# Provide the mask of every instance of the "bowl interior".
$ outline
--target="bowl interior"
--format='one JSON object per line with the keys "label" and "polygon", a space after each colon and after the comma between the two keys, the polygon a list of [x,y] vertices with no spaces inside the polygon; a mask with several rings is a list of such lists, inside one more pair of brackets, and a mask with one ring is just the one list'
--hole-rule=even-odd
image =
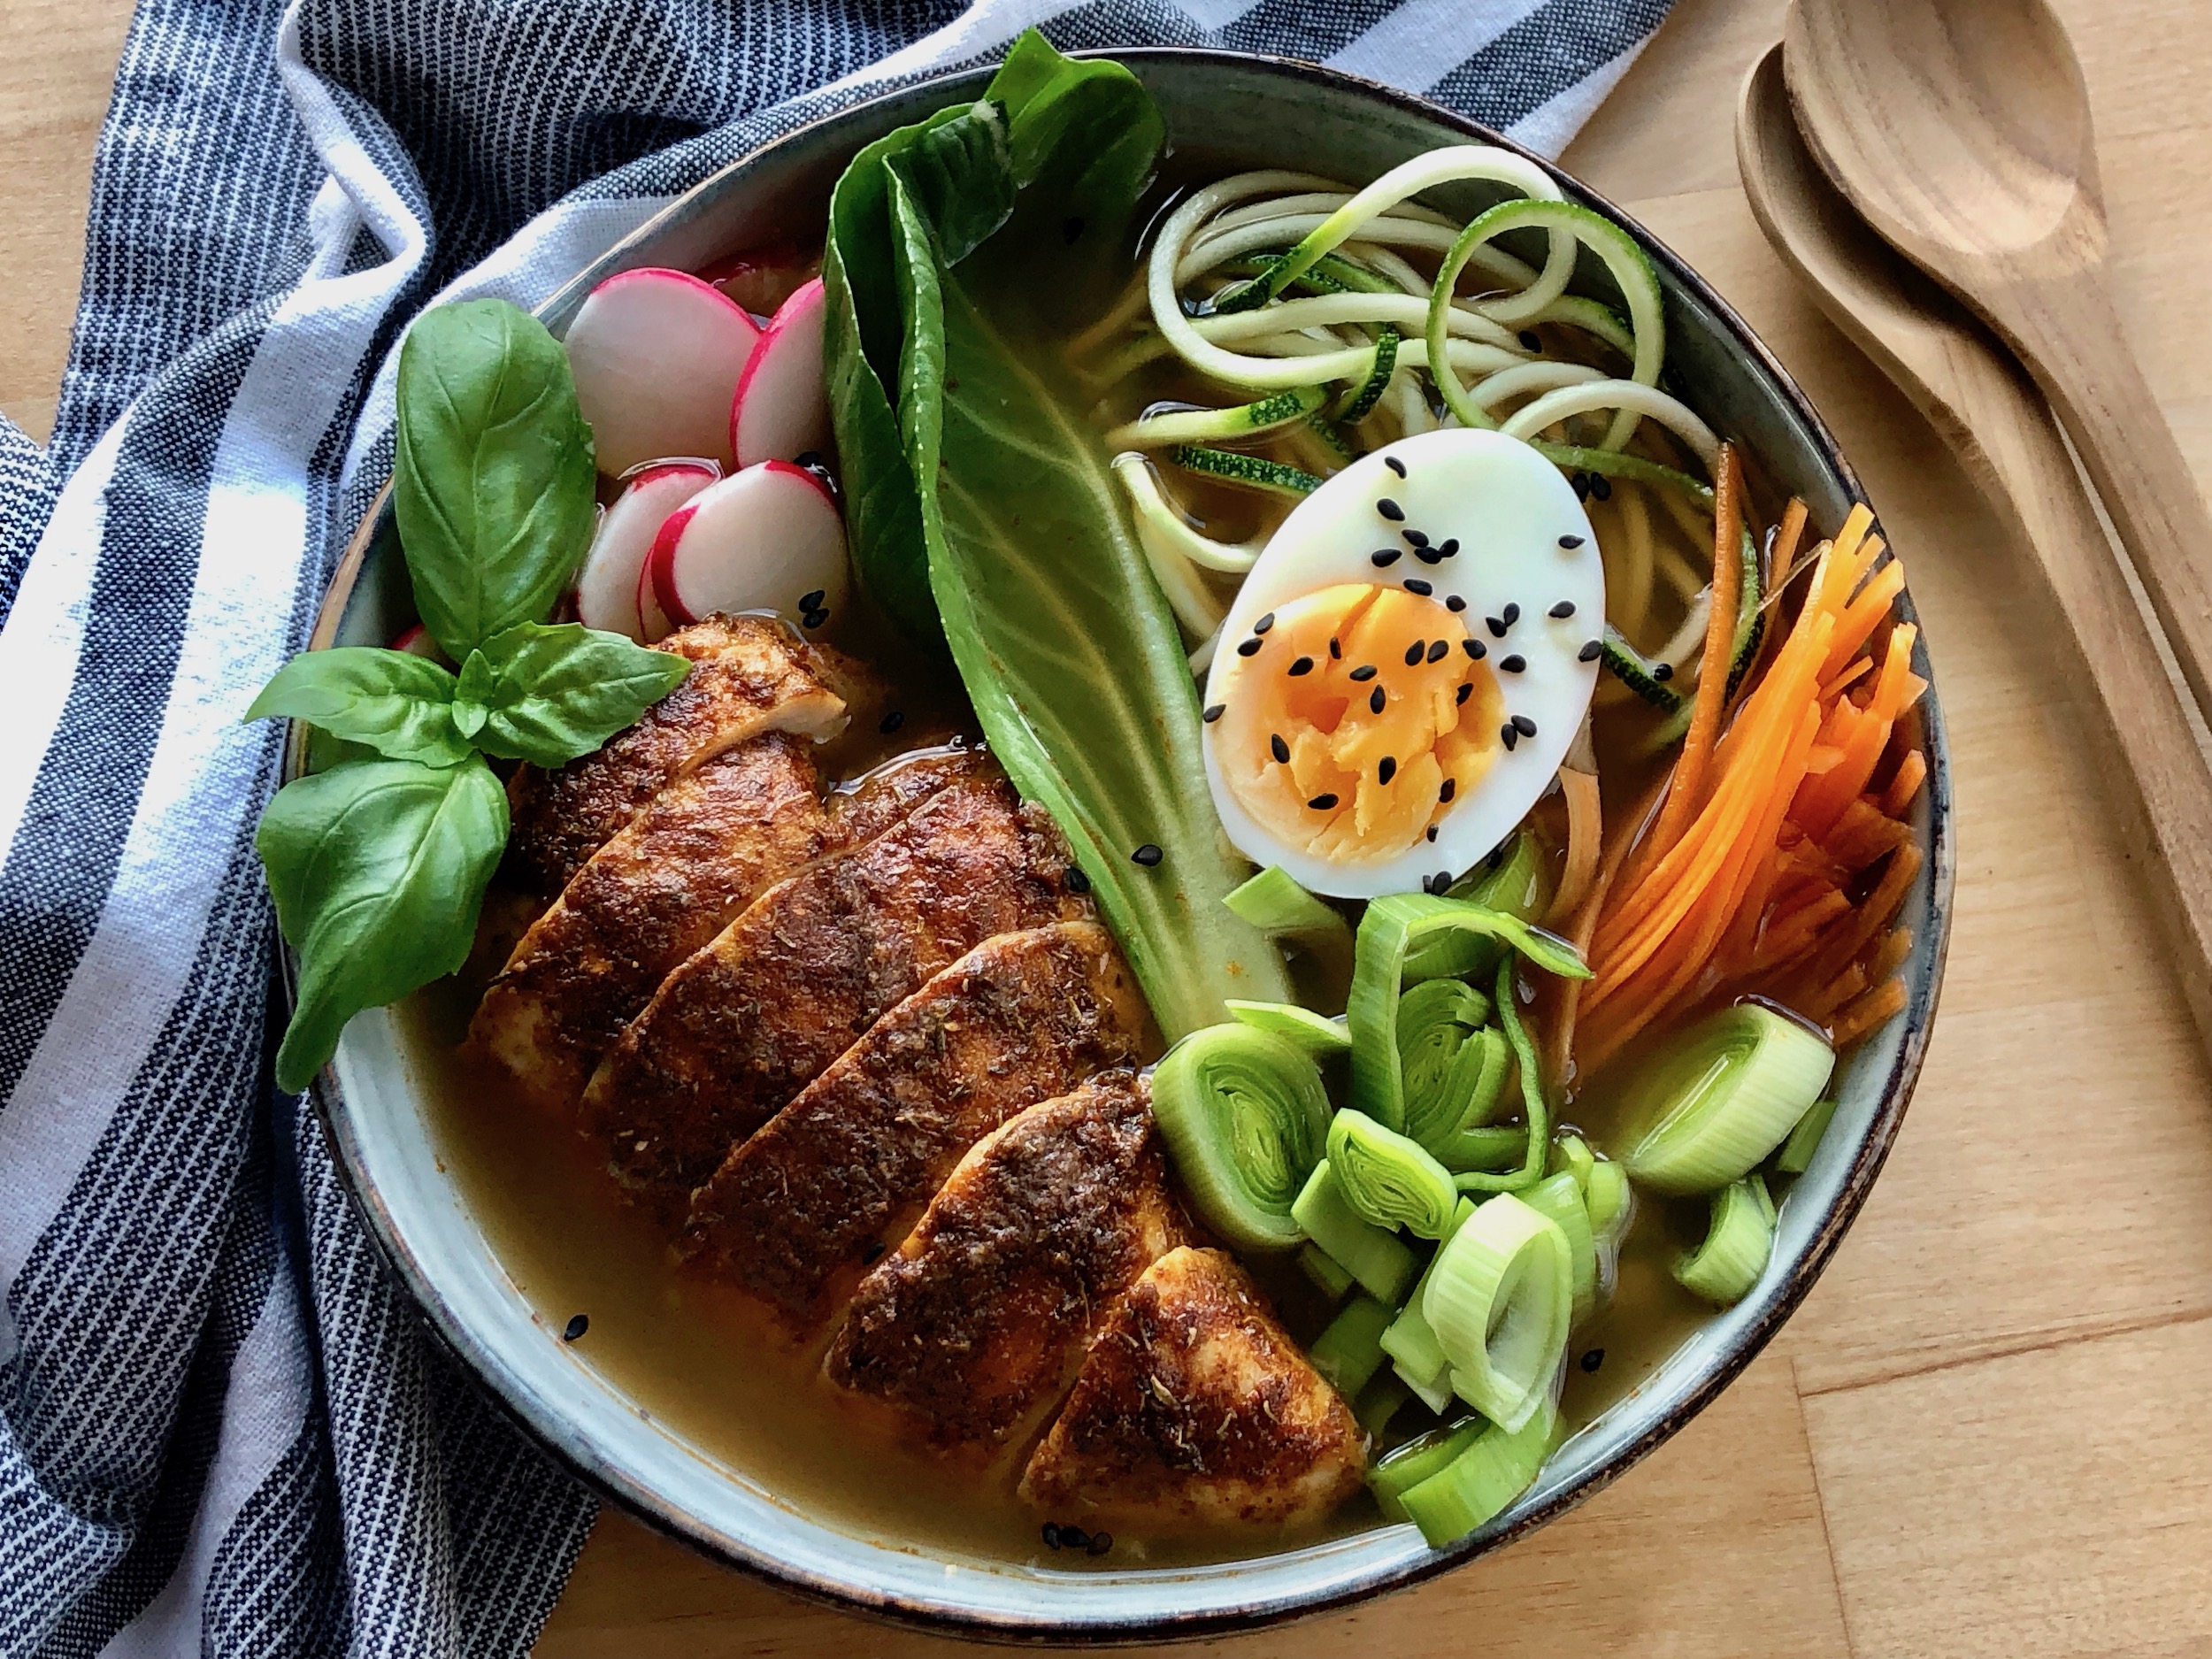
{"label": "bowl interior", "polygon": [[[603,1490],[664,1530],[807,1594],[980,1635],[1129,1639],[1240,1627],[1413,1581],[1482,1552],[1563,1510],[1639,1460],[1734,1376],[1805,1294],[1863,1199],[1906,1106],[1932,1016],[1947,926],[1949,770],[1934,693],[1919,705],[1931,766],[1918,826],[1932,856],[1904,910],[1917,944],[1906,967],[1909,1010],[1855,1053],[1839,1078],[1839,1108],[1811,1166],[1783,1202],[1773,1260],[1756,1292],[1704,1325],[1651,1377],[1560,1450],[1535,1487],[1486,1527],[1447,1552],[1431,1552],[1410,1525],[1390,1526],[1294,1551],[1205,1567],[1072,1572],[953,1555],[849,1532],[806,1514],[675,1436],[554,1333],[510,1279],[443,1170],[396,1020],[384,1011],[356,1018],[319,1094],[343,1167],[375,1236],[437,1332],[525,1425]],[[1266,165],[1363,180],[1425,149],[1496,136],[1416,99],[1311,67],[1230,54],[1164,50],[1121,52],[1163,106],[1174,143],[1229,170]],[[541,313],[560,333],[592,285],[618,269],[649,265],[694,268],[794,226],[819,225],[830,186],[852,151],[892,128],[981,88],[985,76],[972,73],[902,90],[795,134],[709,180],[562,289]],[[1640,231],[1664,288],[1671,380],[1714,426],[1748,443],[1772,484],[1806,497],[1816,525],[1835,526],[1859,493],[1825,430],[1778,365],[1703,284]],[[382,642],[411,614],[388,512],[380,513],[339,577],[323,630],[341,642]],[[1610,278],[1586,254],[1578,291],[1612,299]],[[1560,175],[1570,194],[1618,219],[1620,214]],[[1484,188],[1467,186],[1464,207],[1480,205]]]}

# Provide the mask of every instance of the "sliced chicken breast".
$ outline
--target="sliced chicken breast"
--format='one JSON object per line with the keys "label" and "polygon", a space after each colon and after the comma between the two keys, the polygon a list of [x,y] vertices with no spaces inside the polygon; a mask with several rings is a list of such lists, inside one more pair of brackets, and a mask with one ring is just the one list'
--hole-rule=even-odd
{"label": "sliced chicken breast", "polygon": [[[826,1359],[831,1382],[884,1406],[903,1431],[942,1449],[987,1454],[1023,1439],[1066,1390],[1090,1340],[1122,1292],[1157,1257],[1186,1240],[1188,1226],[1168,1186],[1165,1159],[1143,1082],[1132,1071],[1104,1072],[1064,1096],[1028,1107],[979,1141],[956,1164],[913,1232],[864,1279]],[[780,1118],[752,1144],[774,1135]]]}
{"label": "sliced chicken breast", "polygon": [[557,901],[533,925],[487,992],[472,1025],[472,1040],[549,1106],[573,1103],[597,1063],[673,967],[715,937],[761,890],[817,858],[876,834],[973,763],[957,756],[924,757],[876,771],[858,789],[823,800],[810,740],[770,732],[728,750],[667,786],[576,872]]}
{"label": "sliced chicken breast", "polygon": [[586,1131],[604,1139],[617,1179],[679,1208],[730,1151],[811,1082],[882,1014],[977,944],[996,934],[1087,914],[1088,902],[1067,890],[1067,851],[1046,817],[1020,804],[995,764],[974,755],[968,772],[872,841],[811,865],[764,892],[715,939],[673,971],[603,1061],[583,1098]]}
{"label": "sliced chicken breast", "polygon": [[795,1332],[818,1326],[887,1245],[898,1241],[971,1147],[1027,1105],[1064,1094],[1088,1076],[1137,1058],[1146,1020],[1141,998],[1108,933],[1095,923],[1079,920],[996,936],[976,948],[883,1016],[853,1048],[752,1138],[738,1147],[695,1199],[685,1245],[718,1276],[772,1305]]}
{"label": "sliced chicken breast", "polygon": [[672,634],[657,648],[686,657],[695,664],[684,682],[632,726],[596,751],[551,772],[526,765],[510,784],[511,833],[501,876],[508,887],[549,905],[588,858],[617,833],[665,784],[767,730],[825,739],[842,729],[848,711],[844,690],[862,672],[835,653],[807,643],[785,624],[771,617],[717,617]]}
{"label": "sliced chicken breast", "polygon": [[1363,1478],[1366,1443],[1348,1408],[1286,1333],[1241,1268],[1222,1251],[1186,1247],[1157,1259],[1129,1290],[1087,1356],[1068,1402],[1031,1458],[1019,1486],[1024,1500],[1051,1519],[1087,1525],[1103,1524],[1145,1537],[1233,1526],[1290,1527],[1316,1522],[1358,1490]]}

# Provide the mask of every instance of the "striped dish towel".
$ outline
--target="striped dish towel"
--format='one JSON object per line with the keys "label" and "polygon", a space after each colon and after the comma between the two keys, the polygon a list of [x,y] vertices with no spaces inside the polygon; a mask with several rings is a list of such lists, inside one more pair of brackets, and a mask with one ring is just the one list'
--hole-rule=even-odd
{"label": "striped dish towel", "polygon": [[392,349],[406,320],[432,299],[495,294],[529,306],[701,177],[784,131],[893,83],[992,58],[1032,23],[1064,48],[1195,42],[1309,58],[1421,90],[1555,153],[1630,64],[1669,0],[142,0],[96,160],[82,298],[53,442],[42,451],[0,419],[0,1655],[387,1654],[413,1659],[522,1652],[534,1638],[593,1520],[593,1500],[490,1408],[418,1330],[354,1223],[314,1119],[269,1081],[273,924],[250,836],[277,778],[279,733],[239,720],[253,693],[304,637],[340,546],[390,466]]}

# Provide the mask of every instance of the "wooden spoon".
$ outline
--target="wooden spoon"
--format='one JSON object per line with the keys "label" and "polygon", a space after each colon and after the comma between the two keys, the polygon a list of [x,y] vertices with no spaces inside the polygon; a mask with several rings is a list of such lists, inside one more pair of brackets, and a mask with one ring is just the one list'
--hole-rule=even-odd
{"label": "wooden spoon", "polygon": [[2183,687],[2165,663],[2154,626],[2138,601],[2062,440],[2032,381],[2001,345],[1958,304],[1875,235],[1826,180],[1802,143],[1785,93],[1782,48],[1773,48],[1745,80],[1735,127],[1740,172],[1755,215],[1782,258],[1808,283],[1824,312],[1898,386],[1948,443],[2011,536],[2029,551],[2055,611],[2051,638],[2076,647],[2064,670],[2094,694],[2088,712],[2097,758],[2131,850],[2143,871],[2201,1039],[2212,1053],[2212,768]]}
{"label": "wooden spoon", "polygon": [[2085,87],[2065,31],[2043,0],[1793,0],[1785,34],[1784,72],[1798,126],[1823,172],[1878,234],[1962,299],[2017,350],[2071,435],[2158,615],[2199,710],[2212,718],[2212,522],[2189,469],[2131,352],[2105,283],[2107,239]]}

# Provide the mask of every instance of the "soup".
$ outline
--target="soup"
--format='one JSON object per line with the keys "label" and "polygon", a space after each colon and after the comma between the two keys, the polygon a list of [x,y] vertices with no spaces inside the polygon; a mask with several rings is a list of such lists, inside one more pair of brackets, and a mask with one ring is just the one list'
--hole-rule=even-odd
{"label": "soup", "polygon": [[[1026,37],[991,96],[868,151],[838,185],[826,251],[778,247],[699,275],[633,271],[593,292],[547,376],[595,444],[599,515],[569,602],[581,626],[495,634],[430,602],[410,648],[458,661],[454,727],[504,766],[510,819],[469,966],[409,1002],[411,1044],[447,1167],[542,1322],[657,1422],[782,1502],[891,1543],[1081,1569],[1230,1558],[1408,1521],[1440,1548],[1497,1517],[1552,1455],[1766,1271],[1778,1210],[1825,1128],[1835,1060],[1899,1011],[1909,936],[1894,919],[1916,873],[1914,631],[1891,615],[1903,577],[1861,508],[1826,534],[1664,384],[1664,318],[1641,250],[1517,155],[1477,145],[1432,152],[1365,184],[1162,159],[1157,116],[1117,65],[1064,61]],[[412,459],[396,483],[409,538],[408,497],[440,482]]]}

